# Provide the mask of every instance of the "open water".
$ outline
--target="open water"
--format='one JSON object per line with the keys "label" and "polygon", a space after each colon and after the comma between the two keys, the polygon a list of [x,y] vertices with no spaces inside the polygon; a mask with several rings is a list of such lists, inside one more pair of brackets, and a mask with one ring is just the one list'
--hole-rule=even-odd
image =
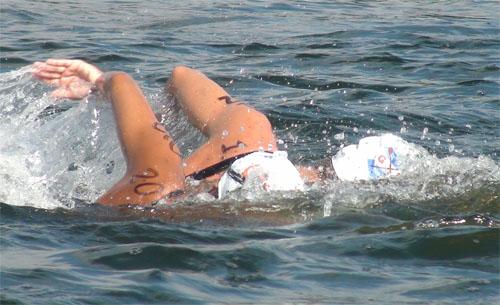
{"label": "open water", "polygon": [[[499,1],[159,1],[82,1],[0,1],[0,304],[495,304],[500,302],[499,253],[500,182]],[[282,145],[295,163],[315,164],[364,136],[394,133],[426,150],[414,164],[412,172],[388,181],[351,183],[332,181],[325,187],[313,184],[306,192],[270,195],[241,192],[222,202],[206,194],[194,195],[171,207],[159,206],[154,209],[112,209],[92,204],[98,195],[120,178],[124,168],[109,105],[97,95],[80,102],[54,101],[49,97],[50,89],[30,78],[29,64],[52,57],[83,58],[107,70],[124,70],[135,77],[186,155],[203,141],[162,90],[172,68],[181,63],[202,70],[238,98],[268,114]]]}

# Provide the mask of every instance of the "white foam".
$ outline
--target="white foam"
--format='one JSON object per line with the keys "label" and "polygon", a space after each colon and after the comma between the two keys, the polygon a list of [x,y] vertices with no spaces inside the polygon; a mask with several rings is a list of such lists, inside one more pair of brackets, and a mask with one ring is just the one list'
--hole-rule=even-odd
{"label": "white foam", "polygon": [[[90,202],[96,199],[98,194],[116,180],[116,175],[105,175],[105,162],[116,159],[116,164],[120,164],[121,154],[117,142],[110,111],[106,111],[106,105],[93,102],[64,102],[69,110],[49,115],[43,113],[46,108],[59,103],[48,97],[49,89],[31,78],[29,66],[19,70],[1,74],[0,79],[0,150],[0,185],[0,201],[13,205],[30,206],[49,209],[60,207],[72,207],[75,198]],[[73,163],[75,170],[67,170]],[[102,112],[105,119],[101,119],[100,112]]]}

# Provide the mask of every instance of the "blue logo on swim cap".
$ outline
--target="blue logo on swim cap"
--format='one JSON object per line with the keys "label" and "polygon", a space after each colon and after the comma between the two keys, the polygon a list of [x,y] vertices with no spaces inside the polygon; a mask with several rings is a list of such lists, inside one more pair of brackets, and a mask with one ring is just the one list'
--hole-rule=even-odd
{"label": "blue logo on swim cap", "polygon": [[[367,159],[368,164],[368,168],[369,178],[374,179],[380,178],[391,174],[393,170],[398,170],[399,168],[398,164],[397,155],[392,147],[388,147],[388,156],[384,155],[385,154],[380,155],[375,159]],[[388,158],[389,162],[386,162]]]}

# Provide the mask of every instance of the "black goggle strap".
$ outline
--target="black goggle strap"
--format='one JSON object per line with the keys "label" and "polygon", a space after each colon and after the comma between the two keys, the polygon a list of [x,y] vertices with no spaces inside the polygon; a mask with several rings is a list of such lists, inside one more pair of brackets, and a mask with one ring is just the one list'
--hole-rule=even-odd
{"label": "black goggle strap", "polygon": [[245,180],[245,177],[244,177],[240,174],[235,171],[231,168],[227,171],[228,176],[235,181],[240,184],[243,184]]}

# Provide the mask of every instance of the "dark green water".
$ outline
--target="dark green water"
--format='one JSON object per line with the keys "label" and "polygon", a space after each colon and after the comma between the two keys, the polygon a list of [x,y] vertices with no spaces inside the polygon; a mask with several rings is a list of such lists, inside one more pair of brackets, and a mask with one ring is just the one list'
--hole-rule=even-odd
{"label": "dark green water", "polygon": [[[498,1],[247,1],[26,1],[3,0],[0,7],[0,304],[494,304],[500,302],[499,254],[500,178],[499,19]],[[314,164],[364,137],[390,132],[420,146],[430,153],[416,161],[416,171],[397,179],[372,183],[350,183],[333,181],[327,186],[313,186],[304,193],[261,195],[242,193],[220,202],[207,194],[194,195],[172,207],[159,206],[153,210],[115,210],[93,205],[92,201],[122,175],[124,166],[113,124],[111,109],[99,96],[91,96],[87,101],[54,103],[47,95],[51,90],[30,78],[28,64],[51,57],[85,58],[106,70],[125,70],[137,80],[186,155],[203,141],[164,93],[162,88],[174,66],[181,64],[201,69],[235,96],[268,114],[282,146],[296,163]]]}

